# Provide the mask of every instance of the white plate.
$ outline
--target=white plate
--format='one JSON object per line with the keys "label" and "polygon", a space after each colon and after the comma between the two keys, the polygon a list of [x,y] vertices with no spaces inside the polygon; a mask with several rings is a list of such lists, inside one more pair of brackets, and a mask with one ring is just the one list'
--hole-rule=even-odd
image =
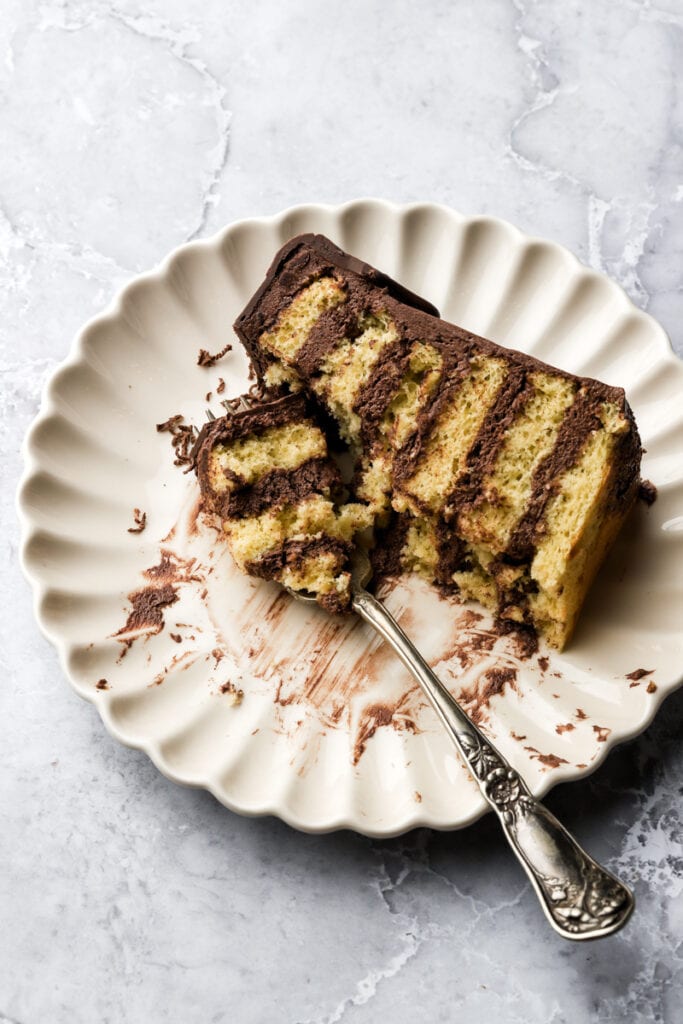
{"label": "white plate", "polygon": [[[582,266],[565,250],[492,218],[466,218],[440,206],[361,201],[338,207],[304,206],[272,218],[236,223],[209,241],[183,246],[160,269],[133,282],[108,312],[87,325],[46,390],[41,411],[26,442],[26,472],[20,493],[24,567],[34,587],[36,614],[78,694],[97,704],[107,728],[124,743],[144,750],[169,779],[210,789],[223,804],[244,814],[275,814],[298,828],[315,831],[345,827],[380,837],[421,825],[450,828],[467,825],[485,810],[482,798],[398,662],[358,623],[340,623],[286,598],[272,585],[242,578],[234,570],[224,546],[196,514],[197,483],[173,467],[168,435],[155,432],[155,424],[180,411],[191,422],[204,422],[207,391],[218,414],[217,383],[225,377],[227,397],[247,387],[246,361],[238,346],[212,370],[195,366],[200,346],[216,352],[232,337],[230,325],[260,281],[276,249],[295,233],[317,230],[433,301],[448,320],[562,367],[626,387],[647,451],[642,470],[660,489],[654,506],[639,504],[594,587],[574,640],[563,655],[545,652],[521,662],[510,642],[488,636],[487,622],[414,580],[395,587],[386,600],[445,681],[461,696],[536,793],[593,770],[612,745],[643,730],[662,701],[681,682],[683,602],[683,370],[659,325],[632,305],[616,284]],[[171,552],[179,600],[165,610],[165,629],[135,640],[125,657],[116,633],[126,621],[129,594],[150,583],[142,571],[159,563],[161,549]],[[129,534],[134,506],[147,512],[147,529]],[[244,692],[241,704],[221,689],[227,682]],[[500,693],[490,696],[491,682],[507,680]],[[637,668],[650,671],[640,679],[626,678]]]}

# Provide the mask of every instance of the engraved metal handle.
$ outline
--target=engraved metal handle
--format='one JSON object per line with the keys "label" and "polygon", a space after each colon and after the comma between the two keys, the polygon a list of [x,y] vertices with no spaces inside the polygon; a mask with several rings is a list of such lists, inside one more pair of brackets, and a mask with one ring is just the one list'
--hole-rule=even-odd
{"label": "engraved metal handle", "polygon": [[353,580],[353,609],[389,643],[424,691],[463,757],[486,800],[496,813],[511,846],[530,879],[548,919],[558,933],[571,940],[594,939],[612,934],[626,923],[634,907],[634,897],[630,889],[588,855],[557,819],[532,795],[521,777],[469,719],[446,688],[435,675],[412,643],[384,606]]}

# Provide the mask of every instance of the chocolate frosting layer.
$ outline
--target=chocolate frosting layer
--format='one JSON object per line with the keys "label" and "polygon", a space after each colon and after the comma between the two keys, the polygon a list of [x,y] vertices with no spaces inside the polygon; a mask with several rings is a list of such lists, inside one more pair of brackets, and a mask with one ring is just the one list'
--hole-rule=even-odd
{"label": "chocolate frosting layer", "polygon": [[[336,561],[331,573],[336,576],[342,571],[351,554],[351,545],[328,536],[321,536],[302,540],[288,539],[280,546],[269,551],[258,559],[246,564],[245,568],[248,574],[268,580],[278,580],[285,569],[296,570],[302,569],[311,558],[324,554],[332,554]],[[334,614],[342,613],[348,610],[350,596],[335,592],[325,595],[317,595],[317,602],[328,611]]]}
{"label": "chocolate frosting layer", "polygon": [[272,470],[251,485],[235,489],[221,495],[217,495],[213,501],[213,510],[225,518],[239,518],[256,516],[269,509],[279,508],[287,504],[294,505],[311,495],[326,490],[341,489],[342,485],[341,475],[336,465],[326,458],[313,458],[290,470],[277,468]]}
{"label": "chocolate frosting layer", "polygon": [[377,435],[379,426],[383,416],[408,368],[411,348],[402,340],[398,340],[385,347],[366,382],[362,386],[354,404],[354,410],[361,419],[361,437],[366,450],[370,450]]}
{"label": "chocolate frosting layer", "polygon": [[591,434],[602,427],[598,414],[601,403],[601,397],[584,388],[579,391],[561,423],[555,445],[549,454],[539,463],[532,477],[531,494],[524,514],[512,533],[507,546],[506,555],[511,560],[517,562],[530,560],[533,555],[542,518],[548,502],[558,492],[562,474],[577,463]]}
{"label": "chocolate frosting layer", "polygon": [[267,579],[276,578],[285,568],[296,571],[304,568],[307,561],[314,557],[324,554],[333,554],[338,560],[339,568],[350,554],[351,545],[335,538],[324,535],[305,539],[288,539],[281,545],[272,549],[259,558],[247,564],[248,574]]}
{"label": "chocolate frosting layer", "polygon": [[393,514],[388,526],[375,530],[375,545],[370,554],[370,559],[373,571],[372,582],[373,589],[385,579],[399,576],[403,570],[401,557],[403,548],[405,544],[411,517],[408,513]]}

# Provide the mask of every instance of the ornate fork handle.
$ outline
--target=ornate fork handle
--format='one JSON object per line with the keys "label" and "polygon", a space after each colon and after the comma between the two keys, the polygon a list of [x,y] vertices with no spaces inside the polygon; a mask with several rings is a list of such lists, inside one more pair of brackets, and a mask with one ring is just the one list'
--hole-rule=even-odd
{"label": "ornate fork handle", "polygon": [[469,719],[430,668],[383,604],[359,586],[355,586],[353,605],[355,611],[381,634],[392,647],[423,689],[474,776],[484,797],[497,814],[509,842],[532,883],[547,917],[555,930],[567,939],[580,940],[602,937],[613,933],[626,923],[634,907],[634,896],[627,887],[586,853],[558,820],[532,795],[521,777]]}

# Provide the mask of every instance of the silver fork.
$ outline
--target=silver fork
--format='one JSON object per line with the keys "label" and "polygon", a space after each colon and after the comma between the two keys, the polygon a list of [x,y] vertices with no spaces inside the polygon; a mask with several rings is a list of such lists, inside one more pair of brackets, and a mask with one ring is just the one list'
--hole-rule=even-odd
{"label": "silver fork", "polygon": [[[585,852],[567,830],[543,804],[534,798],[519,774],[466,715],[383,604],[365,589],[372,573],[369,559],[364,551],[357,550],[352,577],[352,609],[387,641],[423,690],[477,783],[482,794],[499,819],[505,836],[529,878],[550,923],[559,934],[570,940],[585,940],[603,937],[614,933],[624,925],[634,909],[635,901],[630,889]],[[298,600],[314,603],[315,597],[286,588]]]}

